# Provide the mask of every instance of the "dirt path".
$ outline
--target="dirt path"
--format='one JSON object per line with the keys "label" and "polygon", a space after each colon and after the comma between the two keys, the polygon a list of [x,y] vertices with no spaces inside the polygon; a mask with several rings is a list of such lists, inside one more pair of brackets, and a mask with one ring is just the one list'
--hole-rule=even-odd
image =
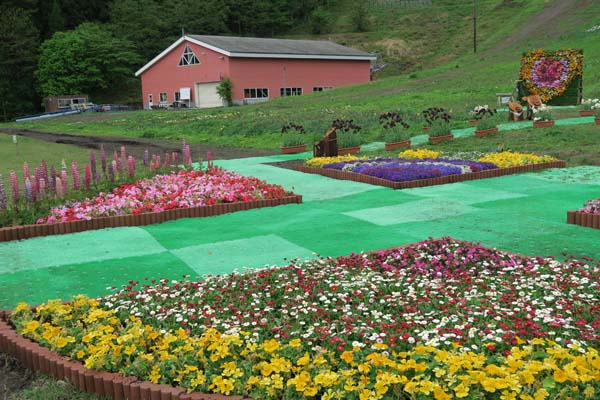
{"label": "dirt path", "polygon": [[[143,156],[145,150],[148,150],[150,154],[163,154],[166,152],[181,151],[181,142],[175,141],[152,139],[97,136],[87,136],[59,133],[53,133],[35,130],[16,128],[0,128],[0,133],[13,135],[14,134],[40,140],[60,144],[67,144],[90,149],[99,149],[102,144],[107,152],[119,151],[121,146],[125,146],[130,154],[139,159]],[[211,152],[214,159],[232,159],[277,154],[277,150],[267,149],[253,149],[225,147],[207,144],[195,144],[191,146],[192,154],[200,154],[204,155],[207,151]]]}

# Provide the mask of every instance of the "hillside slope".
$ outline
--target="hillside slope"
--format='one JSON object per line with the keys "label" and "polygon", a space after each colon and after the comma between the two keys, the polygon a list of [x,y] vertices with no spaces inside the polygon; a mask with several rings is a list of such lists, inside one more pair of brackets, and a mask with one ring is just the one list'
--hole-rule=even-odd
{"label": "hillside slope", "polygon": [[[480,52],[474,55],[467,48],[472,45],[458,39],[461,35],[468,36],[469,31],[457,29],[437,32],[437,41],[451,44],[425,56],[420,60],[431,59],[433,67],[402,75],[378,79],[368,84],[338,88],[332,91],[274,100],[258,105],[206,110],[190,110],[178,112],[146,112],[122,113],[96,121],[94,116],[84,115],[16,125],[50,131],[129,136],[176,138],[184,137],[191,141],[229,145],[276,148],[279,144],[278,133],[281,125],[289,119],[304,125],[312,132],[321,133],[334,118],[352,118],[364,127],[363,131],[372,137],[378,133],[377,116],[379,112],[400,109],[413,116],[424,108],[435,106],[451,109],[458,119],[476,104],[495,104],[497,92],[511,92],[518,75],[521,53],[537,47],[549,49],[566,48],[582,48],[584,52],[584,97],[600,96],[600,30],[590,29],[600,23],[600,2],[581,0],[565,2],[536,0],[528,1],[490,0],[482,2],[480,10],[491,9],[490,14],[481,18]],[[413,16],[415,24],[427,18],[426,10],[413,11],[406,18]],[[364,33],[361,40],[384,33],[377,31]],[[385,35],[400,40],[387,30]],[[411,25],[410,29],[417,30],[417,25]]]}

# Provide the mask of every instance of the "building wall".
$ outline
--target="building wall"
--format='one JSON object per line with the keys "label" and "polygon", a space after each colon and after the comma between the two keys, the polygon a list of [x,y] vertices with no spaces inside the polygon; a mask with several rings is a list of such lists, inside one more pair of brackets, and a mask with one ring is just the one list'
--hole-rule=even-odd
{"label": "building wall", "polygon": [[[155,106],[159,105],[159,95],[162,91],[167,93],[167,103],[172,104],[175,100],[174,93],[183,87],[189,87],[191,91],[191,106],[195,104],[195,83],[202,82],[215,82],[229,76],[229,58],[209,49],[187,42],[183,42],[160,60],[141,74],[143,108],[148,109],[148,94],[153,94],[153,102]],[[184,51],[186,43],[193,50],[200,63],[195,65],[179,66],[179,61]]]}
{"label": "building wall", "polygon": [[230,74],[233,84],[233,100],[244,100],[244,88],[269,88],[269,98],[280,97],[280,87],[302,87],[302,94],[312,93],[314,87],[336,87],[353,84],[365,83],[370,81],[370,61],[321,60],[299,59],[271,59],[231,58],[230,63]]}
{"label": "building wall", "polygon": [[[145,109],[149,108],[148,95],[153,94],[153,105],[158,106],[160,92],[167,92],[167,105],[175,102],[174,93],[182,87],[189,87],[191,91],[190,107],[196,105],[196,83],[219,81],[223,78],[230,77],[233,83],[233,98],[236,103],[244,103],[244,88],[269,88],[269,98],[280,97],[280,88],[285,87],[302,88],[302,94],[312,93],[314,87],[336,87],[352,84],[367,83],[370,79],[370,61],[364,61],[292,59],[230,58],[214,51],[189,42],[183,42],[160,60],[141,74],[143,103]],[[177,66],[184,50],[186,43],[190,46],[201,63],[195,65]]]}

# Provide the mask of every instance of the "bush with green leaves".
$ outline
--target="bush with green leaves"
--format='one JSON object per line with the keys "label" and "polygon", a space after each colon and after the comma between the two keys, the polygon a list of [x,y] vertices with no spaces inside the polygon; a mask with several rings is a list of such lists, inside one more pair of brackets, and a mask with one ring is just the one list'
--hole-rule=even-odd
{"label": "bush with green leaves", "polygon": [[410,126],[402,117],[399,112],[385,112],[379,115],[379,122],[385,131],[384,135],[384,139],[386,143],[390,143],[401,142],[410,139],[410,134],[408,130]]}
{"label": "bush with green leaves", "polygon": [[287,147],[301,145],[306,144],[307,142],[306,132],[303,126],[292,122],[290,122],[282,126],[281,130],[282,136],[282,146]]}
{"label": "bush with green leaves", "polygon": [[451,134],[451,130],[449,122],[443,119],[435,119],[432,123],[428,131],[429,137],[437,137],[449,135]]}
{"label": "bush with green leaves", "polygon": [[487,111],[483,112],[479,115],[478,121],[476,127],[477,130],[484,130],[493,128],[497,126],[500,122],[496,109],[488,109]]}
{"label": "bush with green leaves", "polygon": [[360,134],[361,126],[355,124],[353,119],[342,119],[338,118],[332,122],[331,127],[336,129],[337,139],[338,148],[346,148],[359,146],[362,142],[362,138]]}
{"label": "bush with green leaves", "polygon": [[431,127],[435,121],[439,120],[443,120],[447,123],[449,123],[451,119],[451,116],[448,111],[443,108],[437,107],[431,107],[422,111],[421,114],[425,121],[427,125]]}

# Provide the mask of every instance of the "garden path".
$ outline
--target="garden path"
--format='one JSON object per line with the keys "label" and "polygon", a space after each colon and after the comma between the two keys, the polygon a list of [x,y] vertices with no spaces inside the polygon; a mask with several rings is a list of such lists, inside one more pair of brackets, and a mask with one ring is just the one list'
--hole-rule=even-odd
{"label": "garden path", "polygon": [[143,227],[128,227],[0,243],[0,308],[13,307],[19,300],[36,304],[51,298],[65,298],[78,293],[94,296],[105,294],[107,287],[124,285],[129,280],[165,278],[178,279],[183,275],[201,276],[209,273],[220,274],[243,268],[286,264],[285,257],[312,257],[315,253],[332,256],[411,243],[430,237],[452,236],[461,240],[479,241],[484,245],[523,254],[561,257],[564,252],[580,257],[600,258],[600,231],[566,224],[566,211],[578,208],[588,199],[597,197],[600,190],[600,167],[579,167],[399,191],[348,181],[339,181],[264,164],[310,156],[306,153],[299,155],[281,155],[217,161],[220,166],[277,183],[302,195],[305,203],[252,210],[208,218],[184,219]]}

